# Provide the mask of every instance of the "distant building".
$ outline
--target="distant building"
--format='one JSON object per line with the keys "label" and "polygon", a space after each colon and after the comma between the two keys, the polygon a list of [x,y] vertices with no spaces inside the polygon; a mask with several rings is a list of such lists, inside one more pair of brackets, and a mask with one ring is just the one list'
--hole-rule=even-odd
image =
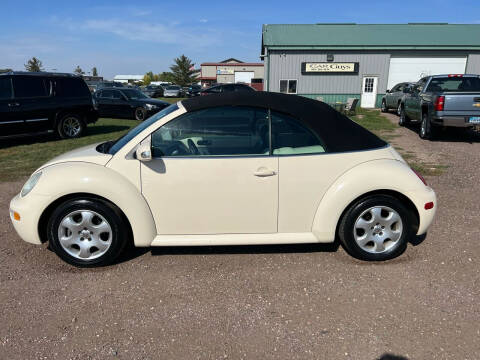
{"label": "distant building", "polygon": [[220,62],[207,62],[201,64],[201,71],[199,79],[203,87],[209,86],[215,83],[244,83],[253,86],[257,88],[262,86],[264,75],[264,63],[246,63],[236,59],[231,58]]}
{"label": "distant building", "polygon": [[349,98],[361,98],[361,106],[366,108],[379,107],[383,96],[397,84],[403,82],[415,82],[426,76],[436,74],[480,74],[480,24],[412,23],[407,24],[269,24],[263,26],[261,56],[266,65],[265,90],[300,95],[331,103],[344,102]]}
{"label": "distant building", "polygon": [[143,81],[143,79],[144,75],[115,75],[113,79],[113,81],[123,83],[134,83],[138,81]]}

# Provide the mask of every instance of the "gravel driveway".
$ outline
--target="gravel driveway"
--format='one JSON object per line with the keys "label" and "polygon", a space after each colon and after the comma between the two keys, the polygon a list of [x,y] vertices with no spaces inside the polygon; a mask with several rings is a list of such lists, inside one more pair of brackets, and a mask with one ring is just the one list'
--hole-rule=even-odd
{"label": "gravel driveway", "polygon": [[393,140],[398,146],[431,156],[449,166],[441,176],[426,179],[437,192],[440,203],[436,220],[425,240],[418,246],[411,245],[402,257],[383,263],[368,263],[354,260],[341,249],[320,245],[244,247],[171,248],[140,250],[118,264],[107,268],[80,270],[63,263],[45,247],[25,244],[15,233],[8,217],[8,201],[21,188],[22,182],[0,184],[1,215],[0,220],[0,359],[7,359],[269,359],[480,359],[479,255],[480,249],[480,138],[447,137],[440,141],[423,141],[411,130],[402,128],[397,131],[401,136]]}

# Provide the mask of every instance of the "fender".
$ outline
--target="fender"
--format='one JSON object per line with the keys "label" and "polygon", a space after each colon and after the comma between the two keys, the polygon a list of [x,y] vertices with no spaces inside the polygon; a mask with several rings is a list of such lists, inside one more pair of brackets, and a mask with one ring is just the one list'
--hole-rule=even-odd
{"label": "fender", "polygon": [[[426,188],[422,181],[416,176],[412,176],[412,170],[406,164],[401,161],[390,159],[383,159],[379,160],[374,160],[362,163],[350,169],[343,174],[332,184],[323,197],[317,210],[314,219],[312,227],[312,233],[317,237],[318,241],[327,243],[335,240],[337,225],[345,209],[356,199],[369,192],[381,190],[391,190],[401,193],[411,200],[413,199],[407,194],[424,190]],[[415,205],[418,211],[419,204],[412,201]]]}
{"label": "fender", "polygon": [[132,229],[135,246],[142,247],[150,246],[157,233],[155,223],[149,206],[137,187],[119,173],[105,166],[84,162],[65,162],[48,166],[41,169],[43,174],[32,192],[40,197],[48,200],[44,206],[42,212],[52,203],[63,196],[78,193],[87,193],[105,198],[116,205],[125,215],[129,221]]}

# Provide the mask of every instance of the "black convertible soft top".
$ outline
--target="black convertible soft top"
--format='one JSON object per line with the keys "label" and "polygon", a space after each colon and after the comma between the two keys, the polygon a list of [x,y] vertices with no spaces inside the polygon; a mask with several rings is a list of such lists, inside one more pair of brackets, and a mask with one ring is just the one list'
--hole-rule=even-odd
{"label": "black convertible soft top", "polygon": [[290,115],[298,120],[317,134],[324,142],[328,152],[340,152],[369,150],[383,147],[387,145],[383,140],[337,111],[325,103],[300,96],[269,92],[232,92],[234,93],[216,94],[191,98],[182,101],[182,104],[188,112],[212,107],[225,106],[244,106],[264,108]]}

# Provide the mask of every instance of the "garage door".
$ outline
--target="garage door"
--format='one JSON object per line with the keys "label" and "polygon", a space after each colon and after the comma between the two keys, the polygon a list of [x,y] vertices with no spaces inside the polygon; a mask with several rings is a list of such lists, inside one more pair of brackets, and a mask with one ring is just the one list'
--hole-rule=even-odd
{"label": "garage door", "polygon": [[234,80],[235,78],[235,83],[243,83],[250,84],[251,82],[251,80],[254,76],[254,72],[239,72],[237,71],[236,70]]}
{"label": "garage door", "polygon": [[391,57],[390,64],[389,75],[387,89],[391,89],[395,85],[402,82],[415,82],[424,76],[442,74],[461,74],[465,73],[467,58],[463,57]]}

